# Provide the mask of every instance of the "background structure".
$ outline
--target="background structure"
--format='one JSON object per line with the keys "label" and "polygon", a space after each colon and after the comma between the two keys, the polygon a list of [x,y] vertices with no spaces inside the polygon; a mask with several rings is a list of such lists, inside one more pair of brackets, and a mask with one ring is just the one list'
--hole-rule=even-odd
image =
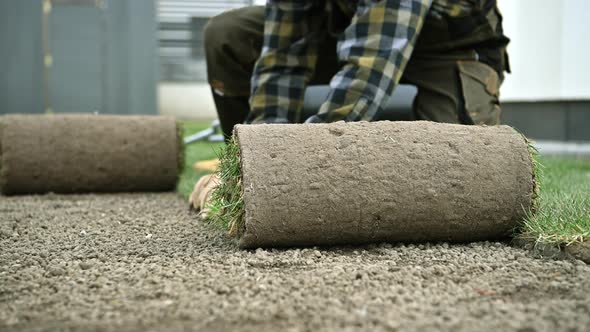
{"label": "background structure", "polygon": [[0,113],[89,112],[131,114],[158,114],[156,89],[158,78],[155,8],[155,2],[142,0],[1,0],[0,5],[0,60],[2,64],[0,78]]}
{"label": "background structure", "polygon": [[251,0],[158,0],[157,18],[159,26],[158,32],[160,64],[162,76],[159,86],[159,104],[160,112],[164,114],[171,114],[186,118],[211,119],[216,117],[215,107],[207,81],[205,59],[203,48],[203,29],[209,18],[228,10],[253,4]]}
{"label": "background structure", "polygon": [[508,75],[501,91],[504,104],[503,121],[515,126],[531,137],[563,141],[590,141],[590,67],[587,60],[590,56],[590,45],[586,40],[590,34],[590,2],[583,0],[554,1],[550,0],[498,0],[499,5],[504,15],[504,25],[508,35],[512,40],[509,49],[511,60],[512,74]]}
{"label": "background structure", "polygon": [[[214,119],[216,115],[206,76],[202,37],[204,26],[209,18],[226,10],[252,4],[262,4],[263,0],[1,0],[0,5],[0,61],[0,113],[89,112],[135,114],[171,114],[184,118]],[[503,122],[514,126],[532,138],[562,141],[590,141],[590,67],[586,62],[590,55],[590,47],[584,37],[590,35],[590,2],[583,0],[554,1],[550,0],[498,0],[504,19],[506,33],[512,40],[509,49],[513,74],[508,75],[502,88]]]}

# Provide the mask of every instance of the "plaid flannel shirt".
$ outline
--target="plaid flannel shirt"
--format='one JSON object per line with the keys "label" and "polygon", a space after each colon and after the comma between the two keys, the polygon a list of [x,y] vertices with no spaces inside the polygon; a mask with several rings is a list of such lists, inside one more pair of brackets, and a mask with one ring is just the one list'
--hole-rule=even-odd
{"label": "plaid flannel shirt", "polygon": [[[269,123],[320,122],[372,120],[377,112],[382,108],[398,83],[407,64],[427,14],[436,17],[448,15],[454,17],[468,15],[484,0],[324,0],[267,0],[262,53],[255,66],[252,78],[251,111],[247,123]],[[334,5],[344,12],[351,11],[352,21],[340,36],[337,53],[344,66],[331,80],[329,97],[316,115],[308,119],[301,119],[304,91],[316,68],[318,45],[325,30],[325,17],[329,17]]]}

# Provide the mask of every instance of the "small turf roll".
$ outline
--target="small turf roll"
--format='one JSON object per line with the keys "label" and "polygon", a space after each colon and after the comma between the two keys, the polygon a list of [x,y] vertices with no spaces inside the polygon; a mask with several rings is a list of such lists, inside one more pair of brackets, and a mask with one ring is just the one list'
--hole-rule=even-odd
{"label": "small turf roll", "polygon": [[181,139],[178,126],[174,118],[154,116],[58,115],[8,115],[0,117],[0,188],[3,194],[66,193],[103,192],[162,191],[174,189],[182,158]]}
{"label": "small turf roll", "polygon": [[532,207],[536,191],[532,157],[527,140],[512,128],[507,126],[486,127],[418,122],[385,122],[374,122],[297,125],[241,125],[236,127],[235,132],[240,157],[243,218],[232,227],[240,237],[239,244],[243,248],[259,247],[356,244],[376,242],[472,241],[507,237]]}

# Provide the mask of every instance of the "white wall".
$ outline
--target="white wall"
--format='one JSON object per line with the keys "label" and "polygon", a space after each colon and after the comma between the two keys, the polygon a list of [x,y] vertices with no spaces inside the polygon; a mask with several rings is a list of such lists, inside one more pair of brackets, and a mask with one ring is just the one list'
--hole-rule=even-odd
{"label": "white wall", "polygon": [[159,99],[158,97],[160,114],[176,116],[180,118],[193,119],[215,119],[217,116],[209,85],[205,83],[180,83],[160,82],[158,89]]}
{"label": "white wall", "polygon": [[571,100],[590,99],[590,68],[588,61],[590,54],[590,1],[586,0],[498,0],[499,6],[504,16],[504,25],[507,35],[513,40],[508,48],[511,60],[512,74],[508,75],[502,89],[502,101]]}

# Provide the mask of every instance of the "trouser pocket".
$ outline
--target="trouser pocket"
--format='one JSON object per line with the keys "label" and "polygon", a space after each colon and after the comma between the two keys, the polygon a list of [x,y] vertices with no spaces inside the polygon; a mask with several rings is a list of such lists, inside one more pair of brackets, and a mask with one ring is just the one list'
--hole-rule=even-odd
{"label": "trouser pocket", "polygon": [[499,95],[500,79],[496,71],[489,66],[483,63],[475,61],[458,61],[458,68],[464,107],[467,116],[470,117],[474,124],[479,125],[499,125],[501,110],[499,103]]}

